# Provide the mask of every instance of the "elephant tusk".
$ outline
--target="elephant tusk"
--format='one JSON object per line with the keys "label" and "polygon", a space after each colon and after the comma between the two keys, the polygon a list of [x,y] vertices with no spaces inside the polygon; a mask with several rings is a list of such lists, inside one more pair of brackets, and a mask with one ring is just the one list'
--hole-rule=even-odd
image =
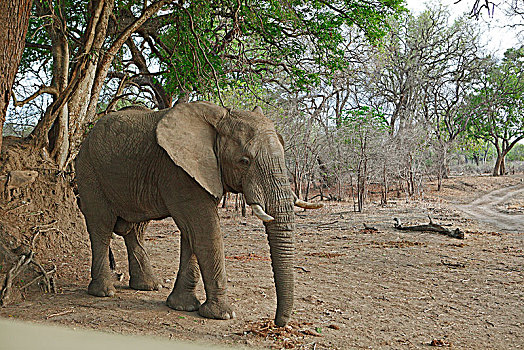
{"label": "elephant tusk", "polygon": [[323,207],[324,205],[321,203],[313,203],[305,201],[302,200],[297,198],[294,204],[299,207],[306,209],[318,209]]}
{"label": "elephant tusk", "polygon": [[290,192],[292,193],[294,200],[294,205],[305,209],[318,209],[323,207],[325,205],[322,203],[313,203],[301,200],[297,196],[293,191]]}
{"label": "elephant tusk", "polygon": [[259,204],[253,204],[251,205],[250,205],[252,209],[254,214],[261,220],[265,222],[270,222],[274,220],[274,218],[266,213]]}

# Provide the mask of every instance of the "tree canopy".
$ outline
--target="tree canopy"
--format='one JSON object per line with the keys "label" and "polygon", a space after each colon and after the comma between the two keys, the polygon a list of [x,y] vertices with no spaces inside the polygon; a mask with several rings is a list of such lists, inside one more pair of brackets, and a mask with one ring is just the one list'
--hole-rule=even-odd
{"label": "tree canopy", "polygon": [[154,108],[165,108],[197,96],[222,101],[221,91],[225,88],[242,86],[253,91],[263,85],[267,90],[277,86],[287,91],[306,91],[312,86],[320,84],[320,72],[335,73],[347,66],[346,51],[356,32],[373,44],[388,31],[387,19],[404,11],[401,0],[347,0],[334,2],[313,0],[279,1],[184,1],[162,0],[150,2],[103,0],[80,1],[60,0],[35,0],[26,41],[26,47],[14,89],[16,111],[11,114],[32,115],[31,123],[38,122],[31,135],[36,145],[43,145],[63,169],[73,158],[85,128],[102,113],[106,113],[123,104],[142,103]]}
{"label": "tree canopy", "polygon": [[469,104],[463,113],[470,114],[469,123],[470,127],[469,131],[476,137],[492,143],[498,153],[497,161],[493,173],[495,175],[501,175],[505,174],[504,157],[519,141],[524,139],[524,47],[519,49],[510,49],[505,52],[504,57],[500,62],[494,62],[488,68],[480,81],[478,86],[468,98]]}

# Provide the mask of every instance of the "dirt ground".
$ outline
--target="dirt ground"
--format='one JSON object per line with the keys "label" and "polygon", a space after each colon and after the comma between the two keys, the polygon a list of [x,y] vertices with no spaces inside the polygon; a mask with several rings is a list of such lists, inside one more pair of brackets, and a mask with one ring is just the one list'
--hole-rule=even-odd
{"label": "dirt ground", "polygon": [[[166,307],[165,301],[173,285],[178,266],[179,232],[171,219],[150,223],[147,234],[147,243],[155,271],[162,280],[165,288],[158,292],[135,291],[128,288],[127,260],[123,240],[117,237],[112,243],[119,270],[125,273],[123,280],[117,283],[117,295],[112,298],[97,298],[86,294],[89,275],[90,257],[87,234],[85,244],[58,266],[58,294],[27,293],[23,301],[0,308],[0,317],[126,334],[143,334],[158,337],[254,348],[337,349],[425,348],[434,345],[465,349],[524,349],[524,175],[515,175],[501,178],[483,177],[462,177],[445,180],[442,192],[428,192],[422,200],[393,199],[385,207],[371,202],[362,213],[354,213],[352,203],[327,202],[324,208],[314,211],[297,211],[295,309],[291,324],[286,328],[274,328],[269,320],[274,316],[276,301],[267,241],[263,226],[254,216],[243,217],[233,209],[234,203],[220,210],[226,250],[226,264],[229,282],[228,292],[236,311],[236,319],[225,321],[203,319],[197,313],[179,312]],[[461,240],[434,233],[397,231],[393,227],[393,218],[398,218],[404,225],[428,222],[428,214],[436,222],[464,229],[466,238]],[[375,227],[379,231],[364,230],[363,223]]]}

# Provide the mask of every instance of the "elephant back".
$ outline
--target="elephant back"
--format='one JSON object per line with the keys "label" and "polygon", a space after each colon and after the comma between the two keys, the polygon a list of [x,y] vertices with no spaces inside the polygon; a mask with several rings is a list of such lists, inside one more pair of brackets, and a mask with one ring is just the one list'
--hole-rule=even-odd
{"label": "elephant back", "polygon": [[162,117],[162,112],[147,111],[138,109],[128,109],[128,110],[111,113],[100,119],[90,131],[83,143],[77,158],[77,162],[88,161],[96,168],[106,168],[111,164],[119,164],[126,161],[137,160],[151,157],[151,152],[158,152],[161,150],[156,141],[155,129],[158,122]]}

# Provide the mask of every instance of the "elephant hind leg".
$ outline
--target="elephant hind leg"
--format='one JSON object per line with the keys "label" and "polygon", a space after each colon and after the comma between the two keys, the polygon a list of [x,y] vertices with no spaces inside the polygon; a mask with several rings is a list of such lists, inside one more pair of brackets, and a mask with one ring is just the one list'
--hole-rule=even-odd
{"label": "elephant hind leg", "polygon": [[115,290],[110,270],[109,253],[109,245],[114,226],[116,221],[116,217],[112,212],[108,203],[99,187],[98,181],[95,176],[95,172],[84,164],[83,170],[77,172],[77,177],[80,196],[80,207],[84,215],[90,239],[92,255],[91,276],[91,280],[88,289],[89,294],[97,296],[114,296]]}
{"label": "elephant hind leg", "polygon": [[111,233],[110,229],[106,230],[98,228],[94,228],[88,223],[88,228],[90,237],[92,254],[91,281],[88,287],[88,293],[95,296],[105,297],[114,295],[116,291],[114,285],[112,275],[110,270],[109,253],[109,244],[111,237]]}
{"label": "elephant hind leg", "polygon": [[116,291],[114,287],[113,280],[110,268],[109,252],[109,248],[112,232],[112,228],[116,219],[117,218],[110,213],[109,209],[105,210],[103,206],[98,206],[99,213],[91,213],[88,211],[84,211],[91,244],[92,257],[91,276],[91,281],[88,287],[88,293],[92,295],[105,297],[114,295]]}
{"label": "elephant hind leg", "polygon": [[130,223],[130,229],[124,237],[128,255],[129,269],[130,278],[129,285],[132,289],[141,290],[159,290],[163,287],[154,276],[149,257],[144,247],[144,232],[149,222],[149,221],[139,223]]}

